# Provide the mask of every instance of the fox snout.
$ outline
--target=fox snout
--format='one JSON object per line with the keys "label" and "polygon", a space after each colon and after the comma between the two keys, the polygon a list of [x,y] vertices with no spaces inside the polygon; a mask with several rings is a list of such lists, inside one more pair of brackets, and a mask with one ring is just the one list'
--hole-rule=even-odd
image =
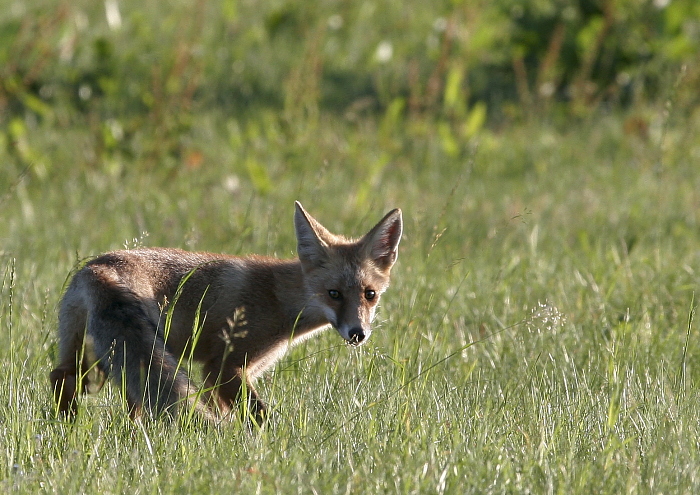
{"label": "fox snout", "polygon": [[355,347],[363,344],[368,341],[372,332],[369,325],[363,325],[358,322],[354,324],[342,324],[338,326],[334,325],[340,335],[346,342],[348,344]]}
{"label": "fox snout", "polygon": [[360,327],[356,327],[351,329],[348,333],[348,337],[347,342],[351,345],[358,346],[365,342],[367,337],[369,336],[369,333],[366,334],[364,330]]}

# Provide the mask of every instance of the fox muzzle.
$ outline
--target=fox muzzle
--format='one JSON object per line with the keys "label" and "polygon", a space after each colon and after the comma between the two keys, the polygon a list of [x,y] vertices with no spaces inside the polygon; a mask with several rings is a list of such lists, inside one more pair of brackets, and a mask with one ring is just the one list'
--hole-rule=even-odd
{"label": "fox muzzle", "polygon": [[351,345],[356,346],[361,345],[370,334],[366,334],[364,330],[360,327],[356,327],[351,329],[348,333],[348,338],[347,342]]}

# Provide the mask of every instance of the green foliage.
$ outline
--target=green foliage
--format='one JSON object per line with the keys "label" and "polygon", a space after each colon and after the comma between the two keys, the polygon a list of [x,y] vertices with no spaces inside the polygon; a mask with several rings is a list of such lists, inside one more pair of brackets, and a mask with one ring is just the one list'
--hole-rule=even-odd
{"label": "green foliage", "polygon": [[[78,118],[74,113],[97,112],[100,117],[148,114],[166,135],[188,124],[186,114],[195,107],[220,108],[231,114],[269,106],[313,112],[316,106],[343,112],[356,108],[380,109],[399,97],[407,98],[411,112],[458,113],[479,100],[497,116],[517,103],[536,108],[542,103],[559,102],[573,112],[601,101],[626,104],[665,96],[659,89],[668,82],[663,73],[676,73],[682,64],[693,63],[698,54],[700,15],[695,0],[658,1],[636,0],[590,2],[559,0],[472,2],[407,2],[392,0],[349,3],[325,2],[137,2],[131,1],[14,4],[0,15],[0,41],[9,48],[1,56],[0,110],[9,116],[31,111],[46,119],[55,105],[61,105],[61,119]],[[697,80],[697,67],[690,70]]]}
{"label": "green foliage", "polygon": [[[394,0],[351,3],[317,2],[141,2],[112,0],[105,2],[16,2],[0,13],[0,42],[9,49],[0,54],[0,136],[9,156],[3,184],[28,167],[45,180],[52,176],[45,148],[31,138],[43,125],[77,129],[87,141],[72,158],[77,167],[102,168],[117,176],[129,162],[144,170],[166,167],[174,173],[183,163],[196,169],[208,156],[195,144],[201,131],[197,116],[211,114],[227,128],[240,122],[247,135],[260,115],[275,116],[282,141],[301,128],[312,138],[326,112],[354,122],[367,116],[384,117],[386,123],[400,123],[406,114],[419,122],[412,129],[419,135],[437,121],[443,148],[453,156],[464,156],[470,140],[483,129],[523,118],[584,118],[600,108],[652,107],[672,99],[687,117],[697,105],[697,53],[700,16],[694,0],[676,0],[671,3],[639,1],[572,2],[561,0],[475,2],[398,2]],[[265,176],[250,158],[243,167],[264,191]],[[642,134],[650,123],[647,115],[637,115]]]}

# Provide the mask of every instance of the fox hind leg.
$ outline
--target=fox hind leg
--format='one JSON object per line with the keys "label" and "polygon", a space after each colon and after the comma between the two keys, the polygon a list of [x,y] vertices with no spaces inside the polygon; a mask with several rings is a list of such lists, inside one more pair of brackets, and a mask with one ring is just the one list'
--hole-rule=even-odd
{"label": "fox hind leg", "polygon": [[170,353],[161,337],[156,334],[156,324],[149,321],[146,315],[136,306],[124,305],[116,311],[114,307],[96,316],[89,326],[91,334],[94,334],[95,350],[100,360],[100,366],[118,385],[123,386],[130,415],[134,418],[140,417],[144,410],[153,415],[169,414],[173,416],[194,391],[185,371],[180,366],[176,357]]}
{"label": "fox hind leg", "polygon": [[88,390],[88,372],[96,370],[111,378],[122,388],[132,418],[138,417],[144,412],[154,415],[165,414],[174,415],[185,403],[209,420],[215,419],[199,399],[177,357],[170,352],[158,331],[159,308],[152,305],[152,301],[133,292],[113,268],[99,265],[89,265],[76,274],[63,298],[59,315],[58,342],[59,355],[58,364],[50,373],[58,413],[76,414],[78,396]]}
{"label": "fox hind leg", "polygon": [[77,411],[77,400],[79,395],[87,391],[89,383],[87,373],[91,366],[84,340],[86,325],[86,312],[80,308],[64,305],[59,316],[59,340],[58,344],[59,360],[58,366],[52,370],[49,376],[51,382],[58,413],[73,416]]}

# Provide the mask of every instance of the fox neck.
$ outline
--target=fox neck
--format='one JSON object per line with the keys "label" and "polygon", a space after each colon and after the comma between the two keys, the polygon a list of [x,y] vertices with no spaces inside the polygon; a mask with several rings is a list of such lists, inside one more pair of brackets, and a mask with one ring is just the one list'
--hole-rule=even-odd
{"label": "fox neck", "polygon": [[275,282],[277,297],[282,305],[287,321],[287,331],[294,340],[307,338],[316,331],[328,327],[330,323],[323,311],[315,301],[314,295],[307,286],[301,263],[297,258],[284,263],[277,272]]}

